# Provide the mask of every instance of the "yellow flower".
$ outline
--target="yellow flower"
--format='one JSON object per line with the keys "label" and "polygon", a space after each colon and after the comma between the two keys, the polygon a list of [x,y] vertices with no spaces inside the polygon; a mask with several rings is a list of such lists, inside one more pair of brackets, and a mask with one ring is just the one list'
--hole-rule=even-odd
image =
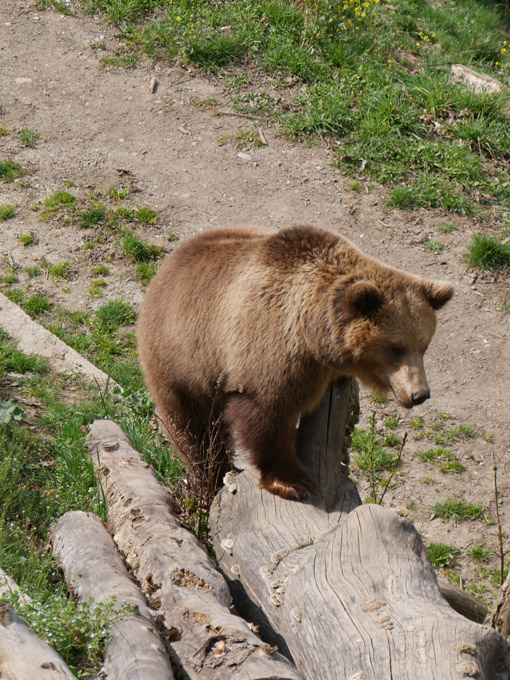
{"label": "yellow flower", "polygon": [[501,51],[503,54],[507,53],[507,49],[505,47],[501,49]]}
{"label": "yellow flower", "polygon": [[176,21],[179,22],[183,19],[179,16],[176,16]]}

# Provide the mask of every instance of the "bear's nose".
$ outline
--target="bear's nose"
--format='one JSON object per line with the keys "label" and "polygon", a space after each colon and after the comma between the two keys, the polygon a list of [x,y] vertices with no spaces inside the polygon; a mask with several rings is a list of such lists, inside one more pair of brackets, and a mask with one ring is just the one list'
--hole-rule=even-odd
{"label": "bear's nose", "polygon": [[421,404],[425,401],[430,398],[430,391],[428,390],[423,390],[412,394],[412,399],[413,405],[417,405]]}

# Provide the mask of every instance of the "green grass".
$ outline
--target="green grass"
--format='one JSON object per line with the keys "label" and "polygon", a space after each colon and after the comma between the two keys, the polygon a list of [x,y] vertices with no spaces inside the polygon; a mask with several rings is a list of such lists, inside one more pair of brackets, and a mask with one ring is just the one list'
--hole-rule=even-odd
{"label": "green grass", "polygon": [[465,521],[469,520],[480,519],[484,514],[487,506],[478,505],[474,504],[470,504],[461,499],[447,499],[433,505],[432,509],[435,515],[442,519],[452,519],[458,521]]}
{"label": "green grass", "polygon": [[58,264],[50,266],[48,272],[50,277],[55,281],[68,280],[71,276],[71,266],[69,262],[63,262]]}
{"label": "green grass", "polygon": [[163,254],[163,247],[152,245],[146,243],[132,232],[126,232],[121,242],[121,249],[122,253],[135,263],[141,263],[156,259]]}
{"label": "green grass", "polygon": [[44,200],[42,212],[43,219],[48,220],[56,213],[64,211],[69,212],[74,212],[76,201],[76,197],[71,193],[65,190],[62,190],[50,196]]}
{"label": "green grass", "polygon": [[[153,407],[138,368],[131,357],[132,339],[122,345],[123,368],[117,371],[118,379],[127,388],[123,394],[100,396],[95,387],[88,388],[83,381],[54,373],[44,359],[22,353],[5,333],[0,331],[0,481],[2,491],[0,502],[0,554],[2,567],[33,600],[30,604],[21,604],[15,594],[4,594],[1,599],[12,603],[37,634],[51,644],[64,658],[78,678],[95,677],[99,672],[108,638],[107,628],[124,614],[125,609],[118,614],[113,612],[113,601],[93,609],[86,603],[78,603],[68,591],[54,558],[48,550],[49,532],[57,519],[65,512],[76,509],[92,512],[105,519],[103,496],[97,487],[89,454],[85,446],[88,425],[96,418],[112,417],[121,425],[134,445],[144,452],[163,483],[175,483],[183,467],[175,461],[152,426]],[[100,343],[100,337],[119,342],[134,319],[134,310],[124,303],[104,308],[97,315],[61,310],[46,311],[44,318],[59,317],[66,332],[84,335],[86,330],[97,335],[95,346],[90,345],[94,360],[99,359],[106,345]],[[17,404],[20,399],[38,403],[38,408],[24,414]],[[12,372],[16,375],[16,382],[7,379]],[[70,393],[73,401],[66,401]],[[125,321],[128,328],[120,326]]]}
{"label": "green grass", "polygon": [[468,247],[468,261],[474,268],[485,270],[496,270],[501,269],[505,270],[510,268],[510,242],[503,242],[495,237],[490,236],[483,233],[477,233]]}
{"label": "green grass", "polygon": [[475,560],[480,563],[487,561],[495,552],[487,546],[484,541],[479,541],[473,545],[467,553],[467,555]]}
{"label": "green grass", "polygon": [[5,182],[10,182],[21,177],[26,174],[26,170],[23,167],[13,160],[8,159],[6,160],[0,160],[0,180],[3,180]]}
{"label": "green grass", "polygon": [[454,559],[460,552],[452,545],[440,542],[438,543],[432,543],[427,546],[427,550],[430,561],[433,567],[449,567]]}
{"label": "green grass", "polygon": [[79,229],[87,229],[97,225],[104,220],[105,220],[107,213],[106,207],[100,203],[96,203],[93,207],[86,211],[80,216],[79,223]]}
{"label": "green grass", "polygon": [[[186,61],[223,79],[234,104],[241,113],[272,116],[287,134],[294,137],[328,137],[334,139],[335,163],[358,180],[369,178],[390,185],[389,204],[403,208],[438,207],[467,214],[478,211],[495,199],[508,209],[510,202],[510,183],[502,163],[510,151],[510,124],[505,95],[477,94],[449,80],[450,64],[461,63],[504,80],[510,75],[509,55],[501,51],[509,35],[509,21],[503,5],[473,0],[431,3],[421,0],[400,0],[397,12],[389,8],[387,1],[334,3],[329,0],[309,0],[301,4],[290,0],[210,3],[187,0],[87,0],[89,11],[100,11],[121,28],[123,40],[130,40],[133,54],[144,51],[155,59]],[[266,88],[264,80],[241,72],[254,66],[270,75],[276,88]],[[113,56],[113,60],[127,58],[125,54]]]}
{"label": "green grass", "polygon": [[0,207],[0,221],[5,221],[12,218],[16,215],[16,207],[9,204],[2,204]]}
{"label": "green grass", "polygon": [[132,305],[121,300],[113,300],[104,304],[96,311],[95,320],[97,325],[100,330],[107,333],[111,333],[126,325],[133,324],[137,316],[136,311]]}
{"label": "green grass", "polygon": [[23,127],[18,130],[18,137],[23,146],[30,148],[34,148],[37,144],[40,139],[40,135],[26,127]]}
{"label": "green grass", "polygon": [[27,234],[26,235],[22,235],[18,236],[18,240],[26,247],[33,245],[34,241],[33,235]]}
{"label": "green grass", "polygon": [[22,304],[24,311],[28,314],[33,318],[38,317],[52,309],[53,303],[44,296],[36,294],[32,296]]}

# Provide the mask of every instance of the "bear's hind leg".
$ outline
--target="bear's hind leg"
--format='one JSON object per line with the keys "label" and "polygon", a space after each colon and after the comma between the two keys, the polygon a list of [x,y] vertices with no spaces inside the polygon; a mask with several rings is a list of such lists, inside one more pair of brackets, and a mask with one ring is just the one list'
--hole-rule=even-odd
{"label": "bear's hind leg", "polygon": [[227,402],[224,412],[224,418],[229,428],[233,446],[247,451],[250,455],[251,461],[260,472],[260,486],[271,493],[287,499],[301,499],[309,496],[317,488],[317,484],[302,466],[296,454],[296,423],[294,419],[285,418],[275,413],[266,413],[247,395],[236,395]]}

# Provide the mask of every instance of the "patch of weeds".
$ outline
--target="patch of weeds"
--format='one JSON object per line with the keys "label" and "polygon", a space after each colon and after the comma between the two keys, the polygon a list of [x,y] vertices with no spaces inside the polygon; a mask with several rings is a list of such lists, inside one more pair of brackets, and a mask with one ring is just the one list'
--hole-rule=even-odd
{"label": "patch of weeds", "polygon": [[8,128],[1,126],[0,127],[0,136],[6,136],[10,134],[10,130]]}
{"label": "patch of weeds", "polygon": [[465,521],[478,519],[483,516],[487,508],[485,505],[481,505],[471,504],[461,499],[448,499],[436,503],[432,506],[432,510],[437,517],[447,520],[452,519],[458,521]]}
{"label": "patch of weeds", "polygon": [[104,279],[100,278],[93,281],[92,282],[89,288],[89,295],[94,298],[98,297],[102,297],[104,289],[107,285],[106,281]]}
{"label": "patch of weeds", "polygon": [[41,268],[37,266],[29,266],[24,268],[25,273],[27,274],[30,279],[35,278],[41,276],[42,272]]}
{"label": "patch of weeds", "polygon": [[173,233],[171,233],[167,235],[166,239],[170,242],[175,242],[179,240],[179,236]]}
{"label": "patch of weeds", "polygon": [[138,282],[144,285],[147,285],[155,275],[157,272],[159,267],[157,262],[150,261],[148,262],[141,262],[137,264],[135,277]]}
{"label": "patch of weeds", "polygon": [[22,304],[25,298],[25,293],[22,289],[18,288],[6,289],[8,290],[3,291],[6,296],[14,303],[20,305]]}
{"label": "patch of weeds", "polygon": [[34,241],[33,235],[29,234],[25,234],[27,235],[22,235],[18,236],[18,240],[26,247],[33,245]]}
{"label": "patch of weeds", "polygon": [[355,181],[348,186],[348,189],[351,191],[361,191],[363,187],[362,183],[358,181]]}
{"label": "patch of weeds", "polygon": [[18,137],[21,143],[26,147],[30,148],[34,148],[37,144],[40,139],[40,135],[26,127],[23,127],[18,130]]}
{"label": "patch of weeds", "polygon": [[2,204],[0,207],[0,221],[6,221],[16,216],[16,210],[15,206],[8,204]]}
{"label": "patch of weeds", "polygon": [[46,221],[50,219],[57,212],[65,211],[74,212],[76,201],[76,197],[70,192],[64,190],[56,193],[44,200],[42,211],[42,218]]}
{"label": "patch of weeds", "polygon": [[23,303],[23,308],[26,313],[33,318],[40,316],[51,310],[53,306],[52,302],[42,295],[34,295],[24,302]]}
{"label": "patch of weeds", "polygon": [[451,545],[440,542],[438,543],[430,543],[427,547],[428,555],[431,563],[434,568],[443,567],[450,567],[452,562],[456,556],[458,556],[460,551]]}
{"label": "patch of weeds", "polygon": [[137,314],[135,308],[131,305],[121,300],[112,300],[101,306],[96,312],[95,321],[99,329],[107,333],[111,333],[126,325],[132,325],[136,319]]}
{"label": "patch of weeds", "polygon": [[437,241],[431,240],[430,240],[426,243],[426,247],[430,250],[437,253],[441,252],[444,248],[445,247],[443,243]]}
{"label": "patch of weeds", "polygon": [[445,222],[440,223],[438,227],[439,231],[443,233],[451,233],[458,230],[459,228],[455,223],[447,221],[443,221]]}
{"label": "patch of weeds", "polygon": [[202,110],[204,109],[215,108],[218,104],[218,100],[213,97],[201,98],[197,97],[193,97],[191,100],[192,105]]}
{"label": "patch of weeds", "polygon": [[388,434],[387,434],[384,440],[384,444],[389,447],[395,448],[399,448],[401,444],[401,441],[399,437],[394,433],[390,433]]}
{"label": "patch of weeds", "polygon": [[119,202],[125,200],[129,197],[131,190],[131,186],[119,186],[121,187],[110,186],[107,192],[108,197],[115,202]]}
{"label": "patch of weeds", "polygon": [[467,555],[476,561],[480,563],[487,561],[495,552],[487,546],[484,541],[479,541],[481,542],[476,543],[468,550]]}
{"label": "patch of weeds", "polygon": [[433,477],[427,476],[422,479],[422,483],[426,485],[429,485],[435,483],[436,480]]}
{"label": "patch of weeds", "polygon": [[259,148],[265,145],[264,144],[258,133],[258,128],[240,128],[235,133],[222,135],[218,140],[218,144],[221,146],[229,143],[234,145],[238,150],[249,150],[253,148]]}
{"label": "patch of weeds", "polygon": [[473,240],[468,247],[468,261],[473,267],[484,270],[491,270],[506,269],[510,268],[510,243],[504,242],[494,237],[479,232],[474,236]]}
{"label": "patch of weeds", "polygon": [[94,276],[106,276],[110,274],[110,270],[109,267],[104,264],[100,263],[93,268],[92,272]]}
{"label": "patch of weeds", "polygon": [[26,174],[26,170],[20,165],[14,161],[8,159],[6,160],[0,160],[0,180],[3,180],[5,182],[10,182],[23,176]]}
{"label": "patch of weeds", "polygon": [[69,262],[63,262],[58,264],[50,266],[48,272],[50,277],[55,281],[68,280],[71,276],[71,266]]}
{"label": "patch of weeds", "polygon": [[413,428],[418,430],[422,430],[424,426],[424,421],[423,417],[419,417],[415,416],[416,417],[411,418],[410,424]]}
{"label": "patch of weeds", "polygon": [[8,284],[10,285],[18,282],[18,276],[15,270],[11,269],[8,273],[4,275],[2,279],[3,283]]}
{"label": "patch of weeds", "polygon": [[140,57],[136,52],[128,52],[126,53],[119,53],[106,56],[101,59],[101,64],[111,70],[126,69],[133,69],[138,65]]}
{"label": "patch of weeds", "polygon": [[385,427],[391,430],[396,428],[399,427],[400,423],[400,419],[395,415],[390,415],[385,418],[384,423]]}
{"label": "patch of weeds", "polygon": [[134,212],[134,219],[138,221],[148,225],[153,224],[156,222],[158,216],[157,211],[149,206],[144,206],[137,208]]}
{"label": "patch of weeds", "polygon": [[121,247],[122,253],[136,263],[144,262],[156,259],[161,256],[164,251],[161,246],[151,245],[146,243],[132,232],[126,232],[121,242]]}
{"label": "patch of weeds", "polygon": [[439,459],[446,460],[450,460],[454,455],[452,451],[448,449],[441,447],[435,447],[437,448],[424,450],[418,452],[418,456],[424,461],[434,463]]}
{"label": "patch of weeds", "polygon": [[82,213],[79,219],[78,225],[80,229],[87,229],[95,226],[101,222],[106,219],[107,213],[106,208],[102,203],[97,203],[90,209]]}
{"label": "patch of weeds", "polygon": [[438,468],[440,472],[445,473],[450,473],[459,474],[465,471],[465,465],[459,461],[455,460],[448,461],[443,461],[438,464]]}

